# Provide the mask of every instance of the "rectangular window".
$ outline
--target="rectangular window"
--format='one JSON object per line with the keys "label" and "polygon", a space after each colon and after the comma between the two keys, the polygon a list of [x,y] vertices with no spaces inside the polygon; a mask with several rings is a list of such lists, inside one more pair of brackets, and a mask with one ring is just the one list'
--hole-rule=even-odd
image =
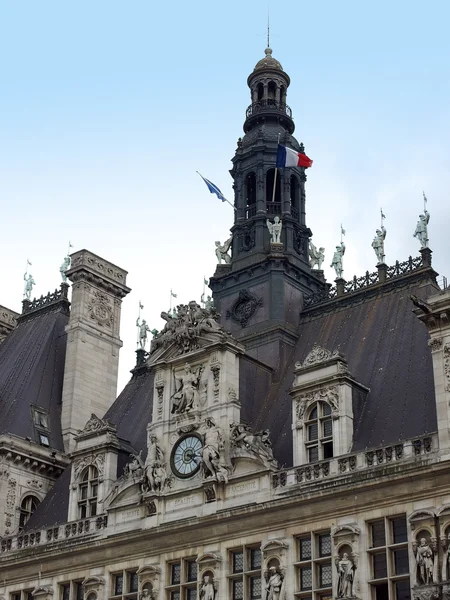
{"label": "rectangular window", "polygon": [[317,462],[319,459],[319,451],[317,446],[315,446],[308,449],[308,458],[309,462]]}
{"label": "rectangular window", "polygon": [[311,533],[297,537],[297,562],[295,563],[296,575],[296,586],[295,595],[304,600],[318,600],[327,598],[332,596],[332,578],[333,568],[331,559],[332,549],[330,532],[321,532],[319,533]]}
{"label": "rectangular window", "polygon": [[14,592],[10,594],[10,600],[21,600],[21,593],[19,592]]}
{"label": "rectangular window", "polygon": [[181,563],[172,563],[171,568],[171,580],[170,580],[172,585],[181,583]]}
{"label": "rectangular window", "polygon": [[[63,600],[70,600],[70,583],[65,583],[67,584],[62,584],[60,587],[60,599]],[[20,596],[19,599],[20,600]]]}
{"label": "rectangular window", "polygon": [[41,445],[45,446],[49,446],[50,444],[48,435],[41,433],[39,433],[39,440]]}
{"label": "rectangular window", "polygon": [[79,581],[74,583],[75,591],[75,596],[76,600],[83,600],[84,596],[82,581]]}
{"label": "rectangular window", "polygon": [[408,542],[406,516],[391,518],[380,519],[369,524],[371,547],[368,551],[371,559],[371,581],[369,582],[371,590],[371,600],[411,600],[409,573]]}
{"label": "rectangular window", "polygon": [[317,422],[310,425],[308,425],[308,441],[318,440],[318,424]]}
{"label": "rectangular window", "polygon": [[137,572],[129,572],[128,575],[128,579],[129,581],[128,586],[128,590],[126,590],[130,593],[137,593],[138,591],[138,576]]}
{"label": "rectangular window", "polygon": [[122,595],[123,591],[123,574],[119,574],[114,576],[114,594],[115,596],[120,595]]}
{"label": "rectangular window", "polygon": [[229,577],[229,587],[231,600],[259,600],[262,596],[261,567],[262,566],[260,544],[256,547],[251,547],[247,546],[242,548],[230,551],[229,555],[230,557],[231,574]]}
{"label": "rectangular window", "polygon": [[232,552],[232,565],[233,573],[239,573],[243,572],[243,552]]}
{"label": "rectangular window", "polygon": [[176,562],[172,562],[167,564],[169,585],[166,588],[166,596],[167,600],[197,600],[198,565],[194,557],[186,559],[182,559]]}
{"label": "rectangular window", "polygon": [[376,548],[377,547],[385,546],[386,542],[385,533],[385,525],[384,520],[380,520],[372,523],[371,526],[371,531],[372,547]]}

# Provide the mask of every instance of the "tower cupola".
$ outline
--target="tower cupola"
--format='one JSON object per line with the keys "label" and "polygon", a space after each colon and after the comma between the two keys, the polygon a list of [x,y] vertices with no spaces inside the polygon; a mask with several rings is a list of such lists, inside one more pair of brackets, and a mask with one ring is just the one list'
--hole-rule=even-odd
{"label": "tower cupola", "polygon": [[258,62],[253,71],[249,76],[247,82],[251,92],[251,103],[246,112],[246,120],[244,124],[244,130],[246,134],[262,120],[273,119],[288,130],[291,135],[294,131],[295,127],[292,118],[292,112],[290,108],[286,103],[287,88],[290,86],[290,78],[284,71],[281,63],[272,56],[272,49],[268,46],[265,50],[265,57]]}

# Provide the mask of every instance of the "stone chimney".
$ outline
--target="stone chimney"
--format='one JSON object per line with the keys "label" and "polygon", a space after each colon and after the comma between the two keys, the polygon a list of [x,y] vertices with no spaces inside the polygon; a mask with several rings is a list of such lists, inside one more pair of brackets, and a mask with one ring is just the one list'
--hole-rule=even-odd
{"label": "stone chimney", "polygon": [[93,412],[102,417],[116,398],[117,386],[119,353],[122,343],[119,336],[122,298],[131,291],[126,285],[127,272],[86,250],[80,250],[71,256],[71,267],[65,274],[73,282],[70,320],[66,328],[67,336],[67,346],[62,401],[62,430],[65,449],[68,453],[76,447],[74,437],[85,425]]}

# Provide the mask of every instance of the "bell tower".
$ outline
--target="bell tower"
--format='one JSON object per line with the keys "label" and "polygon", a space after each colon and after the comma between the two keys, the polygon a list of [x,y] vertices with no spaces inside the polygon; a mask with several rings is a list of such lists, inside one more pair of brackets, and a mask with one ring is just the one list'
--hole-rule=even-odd
{"label": "bell tower", "polygon": [[[295,127],[291,109],[286,102],[290,79],[280,63],[272,55],[272,48],[266,47],[264,58],[259,61],[247,79],[251,103],[246,110],[243,138],[239,138],[230,173],[234,181],[235,220],[232,229],[232,255],[230,264],[219,264],[210,283],[214,296],[214,302],[222,316],[222,325],[244,343],[248,351],[263,356],[276,368],[276,363],[283,358],[284,350],[274,348],[272,343],[281,344],[288,350],[295,343],[303,296],[321,290],[326,284],[321,271],[312,271],[309,264],[308,243],[312,234],[306,223],[305,196],[306,173],[302,166],[275,170],[278,143],[303,154],[304,148],[293,135]],[[274,222],[275,216],[282,221],[281,243],[272,244],[267,221]],[[273,360],[266,357],[277,355]]]}

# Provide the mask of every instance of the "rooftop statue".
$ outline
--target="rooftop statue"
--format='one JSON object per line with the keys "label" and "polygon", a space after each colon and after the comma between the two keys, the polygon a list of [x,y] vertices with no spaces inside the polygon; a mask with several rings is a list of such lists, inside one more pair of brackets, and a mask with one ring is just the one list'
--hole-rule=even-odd
{"label": "rooftop statue", "polygon": [[430,219],[430,215],[428,212],[426,207],[427,203],[427,199],[424,192],[423,194],[424,200],[424,213],[419,215],[419,221],[417,222],[416,229],[412,237],[416,237],[419,241],[421,245],[421,249],[428,247],[428,241],[429,243],[428,234],[428,224]]}
{"label": "rooftop statue", "polygon": [[345,246],[342,240],[340,246],[336,246],[336,249],[333,255],[332,262],[330,266],[334,268],[336,273],[336,278],[341,278],[343,271],[343,256],[345,253]]}
{"label": "rooftop statue", "polygon": [[218,260],[218,264],[221,264],[222,260],[227,264],[231,263],[231,258],[228,252],[231,246],[233,236],[231,236],[222,246],[220,241],[215,241],[216,248],[215,253]]}
{"label": "rooftop statue", "polygon": [[25,273],[24,276],[25,285],[24,288],[24,297],[28,300],[30,300],[32,292],[33,287],[35,284],[35,282],[32,275],[30,274]]}
{"label": "rooftop statue", "polygon": [[269,219],[265,220],[271,237],[271,244],[280,244],[281,242],[282,221],[280,220],[278,216],[274,216],[274,223],[271,223]]}
{"label": "rooftop statue", "polygon": [[69,268],[71,263],[71,258],[69,254],[64,258],[64,260],[60,267],[60,272],[62,280],[65,284],[67,281],[67,277],[65,273]]}
{"label": "rooftop statue", "polygon": [[384,263],[385,259],[384,246],[384,242],[386,235],[386,230],[382,224],[381,229],[376,229],[376,234],[374,238],[372,243],[372,247],[374,250],[377,258],[378,264]]}
{"label": "rooftop statue", "polygon": [[324,252],[325,248],[321,247],[317,250],[316,246],[310,241],[309,244],[309,264],[313,269],[316,265],[320,271],[322,268],[322,264],[324,260]]}
{"label": "rooftop statue", "polygon": [[136,321],[136,325],[139,329],[138,333],[139,339],[139,344],[142,349],[146,349],[145,348],[147,341],[147,333],[151,331],[147,324],[145,319],[143,319],[141,323],[140,321],[140,317],[138,317]]}

